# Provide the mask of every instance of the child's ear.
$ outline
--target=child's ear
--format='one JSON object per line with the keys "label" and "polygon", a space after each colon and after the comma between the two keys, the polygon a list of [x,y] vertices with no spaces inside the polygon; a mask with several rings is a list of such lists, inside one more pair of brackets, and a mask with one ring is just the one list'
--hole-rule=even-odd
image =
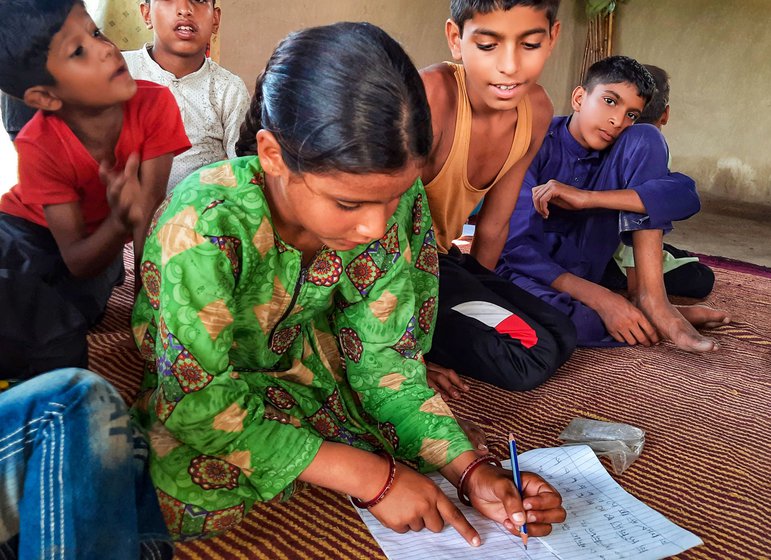
{"label": "child's ear", "polygon": [[213,19],[212,34],[217,34],[219,29],[221,18],[221,11],[220,7],[214,7],[213,12]]}
{"label": "child's ear", "polygon": [[670,115],[670,107],[671,106],[667,105],[664,110],[659,120],[659,125],[662,126],[666,125],[669,119]]}
{"label": "child's ear", "polygon": [[461,32],[457,24],[451,19],[446,20],[445,33],[446,37],[453,59],[456,60],[461,60],[461,50],[460,46],[461,40]]}
{"label": "child's ear", "polygon": [[571,95],[571,105],[574,112],[580,112],[582,104],[585,98],[587,92],[583,86],[577,86],[573,91]]}
{"label": "child's ear", "polygon": [[266,174],[282,178],[288,181],[289,170],[283,159],[281,147],[272,132],[262,129],[256,134],[257,146],[257,151],[260,161],[261,166]]}
{"label": "child's ear", "polygon": [[140,3],[140,11],[145,24],[148,29],[152,29],[153,27],[150,12],[150,3],[144,1]]}
{"label": "child's ear", "polygon": [[555,46],[559,37],[561,28],[561,23],[557,19],[551,27],[549,37],[550,44],[549,51],[550,55]]}
{"label": "child's ear", "polygon": [[33,108],[48,111],[58,111],[62,106],[62,100],[46,86],[34,86],[27,89],[24,94],[23,100],[25,104]]}

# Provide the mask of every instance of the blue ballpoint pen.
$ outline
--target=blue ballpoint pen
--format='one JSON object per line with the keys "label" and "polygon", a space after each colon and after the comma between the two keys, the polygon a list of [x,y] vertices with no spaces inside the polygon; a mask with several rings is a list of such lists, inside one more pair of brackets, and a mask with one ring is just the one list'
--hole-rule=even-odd
{"label": "blue ballpoint pen", "polygon": [[[511,463],[513,478],[518,490],[521,499],[523,499],[522,487],[520,471],[518,462],[516,442],[514,438],[513,434],[509,434],[509,447]],[[527,545],[528,537],[526,523],[521,526],[521,536],[525,550],[527,550]]]}

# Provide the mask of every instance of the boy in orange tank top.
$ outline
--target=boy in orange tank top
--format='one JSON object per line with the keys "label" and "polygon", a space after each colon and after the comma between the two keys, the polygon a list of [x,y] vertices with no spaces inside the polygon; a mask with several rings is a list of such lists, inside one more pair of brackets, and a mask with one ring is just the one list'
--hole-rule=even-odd
{"label": "boy in orange tank top", "polygon": [[[576,340],[575,330],[567,317],[492,273],[498,261],[525,172],[540,146],[553,114],[553,106],[544,89],[536,83],[558,37],[560,25],[556,18],[560,0],[451,0],[451,16],[444,29],[453,58],[463,64],[441,63],[421,71],[432,113],[434,138],[432,151],[422,173],[440,252],[440,288],[437,324],[428,369],[429,382],[445,397],[458,397],[467,387],[454,372],[477,378],[511,390],[527,390],[544,382],[572,353]],[[478,217],[475,236],[470,255],[463,255],[451,242],[461,234],[464,221],[482,198],[486,201]]]}

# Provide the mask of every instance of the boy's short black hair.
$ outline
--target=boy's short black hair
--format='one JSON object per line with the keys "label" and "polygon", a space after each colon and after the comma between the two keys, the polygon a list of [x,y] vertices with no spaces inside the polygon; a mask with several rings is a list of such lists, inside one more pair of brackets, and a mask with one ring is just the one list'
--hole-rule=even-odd
{"label": "boy's short black hair", "polygon": [[624,56],[612,56],[601,60],[590,66],[583,81],[582,86],[587,92],[591,92],[596,85],[601,84],[629,83],[636,86],[639,96],[645,100],[646,104],[650,102],[656,87],[654,79],[645,67],[634,59]]}
{"label": "boy's short black hair", "polygon": [[0,89],[12,96],[23,99],[25,91],[31,87],[39,85],[54,85],[55,81],[46,68],[49,49],[52,38],[60,29],[75,4],[83,4],[82,0],[3,0],[2,10],[3,16],[0,26]]}
{"label": "boy's short black hair", "polygon": [[464,23],[478,13],[486,14],[498,9],[503,10],[508,10],[516,6],[523,6],[545,11],[549,24],[550,28],[554,25],[561,0],[450,0],[450,10],[451,18],[458,27],[462,36]]}
{"label": "boy's short black hair", "polygon": [[660,67],[646,64],[644,65],[655,81],[656,89],[650,101],[645,107],[637,121],[639,123],[657,123],[664,113],[669,103],[670,87],[668,73]]}

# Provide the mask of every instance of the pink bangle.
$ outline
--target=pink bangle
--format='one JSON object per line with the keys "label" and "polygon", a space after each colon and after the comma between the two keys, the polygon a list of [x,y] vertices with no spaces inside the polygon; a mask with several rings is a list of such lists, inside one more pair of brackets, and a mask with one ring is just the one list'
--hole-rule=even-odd
{"label": "pink bangle", "polygon": [[501,467],[501,463],[494,455],[485,455],[487,456],[480,457],[471,462],[466,468],[461,475],[457,487],[458,497],[461,502],[462,503],[468,506],[472,506],[472,504],[464,489],[465,484],[475,470],[482,464],[492,464]]}
{"label": "pink bangle", "polygon": [[377,453],[386,457],[389,462],[389,474],[385,484],[378,494],[375,497],[368,501],[363,501],[355,497],[351,497],[353,504],[357,507],[363,509],[368,509],[380,503],[386,496],[393,486],[395,480],[396,470],[396,463],[393,456],[384,452]]}

